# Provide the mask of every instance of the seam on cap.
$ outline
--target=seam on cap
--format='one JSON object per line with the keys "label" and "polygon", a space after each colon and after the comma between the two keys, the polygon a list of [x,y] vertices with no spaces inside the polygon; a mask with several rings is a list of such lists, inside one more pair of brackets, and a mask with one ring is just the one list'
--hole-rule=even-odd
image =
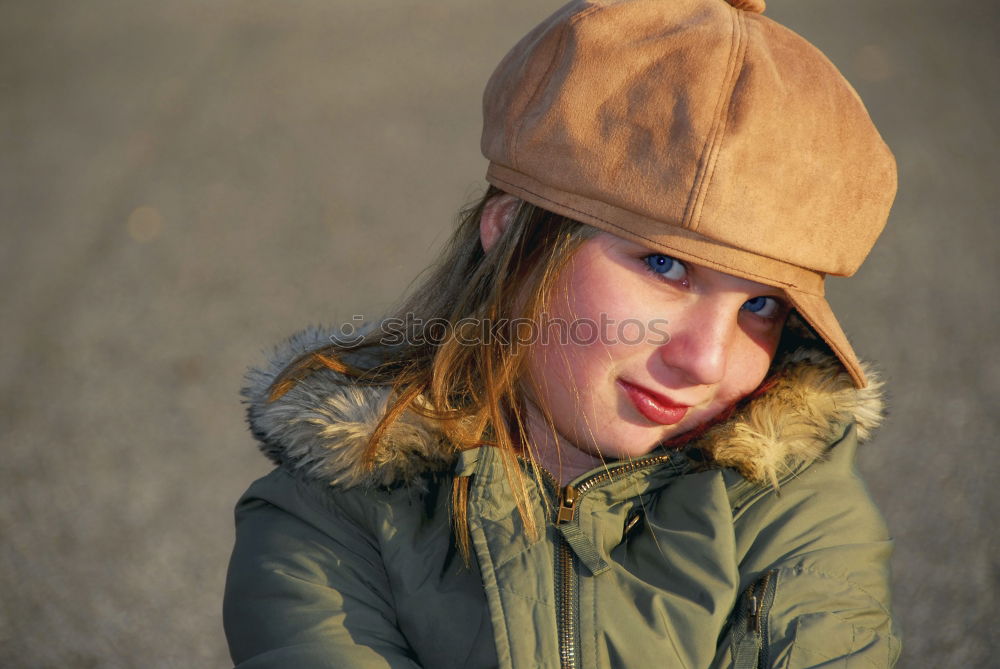
{"label": "seam on cap", "polygon": [[527,111],[532,108],[545,85],[550,80],[554,70],[564,54],[570,29],[579,21],[602,8],[602,5],[594,5],[569,19],[562,27],[552,60],[539,80],[534,91],[522,110],[517,127],[512,131],[508,148],[512,166],[516,169],[520,169],[517,156],[518,139],[528,116]]}
{"label": "seam on cap", "polygon": [[699,167],[685,209],[682,221],[682,227],[696,232],[700,220],[702,205],[712,178],[728,115],[729,104],[744,54],[744,37],[742,11],[729,7],[732,29],[729,56],[727,62],[727,67],[713,115],[712,123],[698,163]]}
{"label": "seam on cap", "polygon": [[503,179],[495,174],[490,174],[487,179],[500,182],[519,190],[529,193],[533,196],[562,208],[578,213],[601,222],[635,237],[642,239],[654,245],[664,246],[712,265],[732,270],[739,273],[763,279],[760,283],[764,283],[768,285],[778,284],[784,287],[793,288],[803,293],[819,297],[821,296],[792,283],[722,263],[714,259],[708,258],[686,250],[677,248],[661,241],[651,239],[601,217],[554,200],[521,185]]}
{"label": "seam on cap", "polygon": [[708,173],[699,195],[690,229],[695,230],[700,227],[700,221],[709,189],[714,179],[714,173],[719,163],[718,158],[721,153],[726,137],[726,132],[734,103],[733,98],[735,89],[745,62],[749,44],[749,39],[746,23],[745,10],[734,10],[736,17],[739,43],[736,63],[731,76],[726,97],[727,103],[720,112],[720,117],[718,121],[718,130],[709,160]]}

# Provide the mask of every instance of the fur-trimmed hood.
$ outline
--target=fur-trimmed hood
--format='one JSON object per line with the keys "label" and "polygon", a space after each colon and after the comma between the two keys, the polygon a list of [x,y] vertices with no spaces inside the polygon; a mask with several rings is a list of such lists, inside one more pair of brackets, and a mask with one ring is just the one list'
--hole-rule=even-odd
{"label": "fur-trimmed hood", "polygon": [[[332,331],[310,327],[277,346],[265,367],[250,369],[243,391],[251,430],[265,455],[278,465],[333,485],[383,485],[414,480],[424,472],[450,468],[459,453],[443,437],[433,420],[409,412],[388,429],[370,466],[363,464],[362,457],[370,436],[387,408],[389,393],[388,387],[359,385],[331,370],[316,370],[275,401],[268,401],[269,390],[276,377],[292,362],[304,354],[330,344]],[[866,440],[881,421],[884,407],[880,382],[871,369],[865,369],[870,385],[858,390],[835,358],[818,350],[801,348],[775,361],[776,372],[768,390],[699,437],[695,443],[715,464],[736,469],[750,481],[775,484],[791,462],[817,459],[848,422],[854,421],[859,439]]]}

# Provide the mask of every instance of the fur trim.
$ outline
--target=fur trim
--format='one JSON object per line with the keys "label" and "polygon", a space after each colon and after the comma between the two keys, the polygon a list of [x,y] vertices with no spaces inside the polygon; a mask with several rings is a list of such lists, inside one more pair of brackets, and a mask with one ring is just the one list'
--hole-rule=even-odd
{"label": "fur trim", "polygon": [[[390,390],[386,386],[361,386],[330,370],[314,371],[276,401],[268,401],[269,388],[279,373],[298,357],[330,343],[333,332],[311,327],[276,348],[266,368],[250,370],[242,393],[248,404],[248,420],[262,451],[277,464],[332,485],[387,485],[400,482],[415,483],[422,473],[449,469],[458,453],[442,437],[433,420],[410,412],[391,426],[370,461],[365,463],[368,440],[386,409]],[[796,464],[821,458],[828,446],[853,420],[860,440],[867,440],[883,417],[882,385],[871,369],[865,369],[870,385],[858,390],[839,362],[827,353],[806,348],[787,354],[776,362],[772,386],[724,422],[707,430],[695,443],[715,464],[733,468],[750,481],[777,486],[778,478]]]}
{"label": "fur trim", "polygon": [[869,382],[867,387],[859,390],[837,359],[818,350],[800,349],[788,354],[776,364],[772,387],[733,415],[730,420],[707,431],[697,444],[717,465],[735,468],[748,480],[777,487],[779,476],[789,471],[794,462],[811,462],[821,457],[847,424],[854,422],[859,440],[866,441],[882,421],[884,410],[881,381],[869,365],[862,365]]}
{"label": "fur trim", "polygon": [[401,480],[413,482],[424,472],[449,468],[455,455],[430,420],[410,412],[391,426],[370,462],[364,462],[369,439],[386,409],[389,396],[389,387],[356,385],[331,370],[315,371],[277,400],[270,402],[268,396],[273,381],[287,366],[304,354],[330,344],[334,332],[313,327],[295,335],[275,349],[266,368],[249,370],[242,394],[247,403],[248,422],[265,455],[278,465],[334,485],[387,485]]}

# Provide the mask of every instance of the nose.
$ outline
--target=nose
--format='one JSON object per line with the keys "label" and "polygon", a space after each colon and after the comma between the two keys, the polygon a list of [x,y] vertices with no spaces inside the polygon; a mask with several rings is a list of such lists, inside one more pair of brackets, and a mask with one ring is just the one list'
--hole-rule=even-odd
{"label": "nose", "polygon": [[720,383],[724,378],[735,332],[738,327],[738,310],[714,300],[701,300],[698,305],[692,305],[685,314],[682,321],[674,319],[669,341],[660,348],[660,354],[665,364],[679,375],[685,383],[692,385],[710,385]]}

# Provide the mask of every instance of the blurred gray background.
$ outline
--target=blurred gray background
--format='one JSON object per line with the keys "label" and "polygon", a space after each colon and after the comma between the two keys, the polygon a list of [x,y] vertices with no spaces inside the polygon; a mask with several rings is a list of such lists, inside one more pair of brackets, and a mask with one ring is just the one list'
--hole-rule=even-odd
{"label": "blurred gray background", "polygon": [[[251,480],[269,470],[245,429],[237,394],[243,370],[275,342],[300,326],[376,316],[399,296],[449,233],[458,206],[482,191],[485,164],[478,151],[480,92],[493,66],[516,39],[561,3],[556,0],[364,0],[4,1],[0,5],[0,444],[0,667],[224,667],[229,662],[221,627],[221,591],[232,538],[231,507]],[[819,45],[855,84],[900,162],[900,192],[887,232],[856,279],[831,281],[831,298],[862,355],[881,364],[891,391],[891,419],[862,454],[861,465],[896,537],[895,606],[906,639],[902,667],[987,667],[998,654],[998,459],[1000,360],[998,325],[998,9],[982,0],[770,0],[767,13]]]}

